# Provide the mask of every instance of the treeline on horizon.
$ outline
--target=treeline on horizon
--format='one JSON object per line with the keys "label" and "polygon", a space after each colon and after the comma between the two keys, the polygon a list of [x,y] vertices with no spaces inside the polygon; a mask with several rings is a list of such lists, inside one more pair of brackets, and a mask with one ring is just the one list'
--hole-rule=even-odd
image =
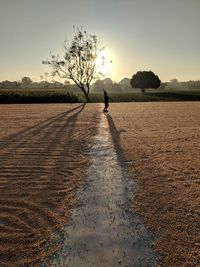
{"label": "treeline on horizon", "polygon": [[[75,93],[79,92],[79,88],[74,84],[70,84],[70,82],[66,81],[64,83],[57,81],[53,81],[51,82],[42,80],[41,82],[33,82],[30,78],[25,76],[19,81],[12,81],[6,80],[0,82],[0,89],[59,89],[63,88]],[[105,79],[97,81],[91,85],[91,92],[98,93],[102,92],[102,89],[106,89],[109,92],[115,93],[137,91],[137,89],[132,88],[130,84],[130,78],[124,78],[118,83],[113,81],[109,78],[105,78]],[[166,90],[200,90],[200,80],[192,81],[193,80],[187,81],[183,81],[179,82],[177,79],[173,79],[169,82],[163,83],[162,82],[160,87],[157,90],[161,91]]]}

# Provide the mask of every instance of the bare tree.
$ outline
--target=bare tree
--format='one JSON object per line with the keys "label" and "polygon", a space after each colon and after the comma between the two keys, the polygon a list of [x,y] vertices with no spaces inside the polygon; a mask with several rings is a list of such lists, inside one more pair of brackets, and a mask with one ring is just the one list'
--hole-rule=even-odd
{"label": "bare tree", "polygon": [[[90,86],[92,81],[100,79],[103,74],[101,70],[101,66],[97,66],[97,58],[102,50],[106,49],[96,35],[91,35],[87,33],[88,32],[78,28],[74,32],[74,36],[70,45],[66,40],[64,43],[64,57],[61,59],[59,55],[56,56],[51,54],[51,61],[43,61],[43,63],[51,65],[52,69],[52,75],[57,75],[61,78],[73,80],[72,81],[82,90],[88,103],[90,101],[89,96],[90,90]],[[106,64],[106,60],[103,56],[101,62],[102,67]]]}

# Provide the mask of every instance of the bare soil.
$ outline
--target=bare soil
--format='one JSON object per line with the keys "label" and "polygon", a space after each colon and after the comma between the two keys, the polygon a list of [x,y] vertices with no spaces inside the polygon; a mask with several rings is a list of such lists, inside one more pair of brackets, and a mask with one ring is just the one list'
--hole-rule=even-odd
{"label": "bare soil", "polygon": [[37,264],[37,261],[42,259],[57,249],[58,234],[62,232],[63,227],[66,223],[67,218],[74,199],[76,190],[84,179],[85,173],[89,159],[87,155],[92,137],[96,134],[99,120],[99,114],[96,110],[96,105],[64,104],[41,104],[29,105],[1,105],[0,108],[0,266],[26,266],[30,264]]}
{"label": "bare soil", "polygon": [[109,126],[110,116],[104,114],[100,111],[102,118],[99,126],[99,130],[93,141],[93,145],[90,151],[90,162],[85,183],[79,189],[77,193],[78,198],[72,209],[71,218],[65,229],[65,239],[61,240],[60,246],[58,251],[43,263],[42,267],[52,266],[57,267],[117,267],[115,266],[137,267],[141,266],[145,267],[156,266],[156,259],[157,255],[150,246],[152,240],[144,226],[143,222],[139,216],[132,211],[131,199],[132,195],[132,180],[127,176],[126,171],[121,165],[118,159],[111,135]]}
{"label": "bare soil", "polygon": [[[89,161],[88,155],[92,138],[97,132],[101,115],[95,104],[86,105],[74,104],[31,104],[26,105],[0,105],[0,262],[2,267],[25,266],[32,264],[38,266],[37,262],[51,254],[58,248],[58,241],[65,225],[75,198],[75,193],[84,180]],[[195,102],[145,103],[111,104],[109,125],[114,143],[120,154],[121,159],[125,161],[130,175],[136,182],[136,186],[133,198],[133,207],[142,217],[149,231],[155,233],[157,238],[154,245],[161,255],[160,266],[200,266],[200,240],[199,236],[200,228],[200,132],[200,102]]]}
{"label": "bare soil", "polygon": [[113,124],[111,128],[114,138],[122,157],[125,161],[130,175],[136,180],[137,184],[133,199],[133,207],[143,218],[148,229],[156,233],[157,239],[154,244],[155,248],[160,252],[161,257],[160,266],[178,267],[183,266],[200,266],[200,160],[200,102],[174,102],[170,103],[141,103],[119,104],[111,104],[110,113],[112,117]]}

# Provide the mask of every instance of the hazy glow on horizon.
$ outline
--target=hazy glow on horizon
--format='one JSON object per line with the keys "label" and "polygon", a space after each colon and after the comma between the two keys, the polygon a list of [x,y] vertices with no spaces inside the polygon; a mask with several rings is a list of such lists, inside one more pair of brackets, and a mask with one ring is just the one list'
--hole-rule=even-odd
{"label": "hazy glow on horizon", "polygon": [[200,24],[200,0],[100,0],[33,0],[0,0],[0,34],[1,38],[0,47],[0,81],[5,80],[19,80],[26,75],[36,81],[40,81],[40,76],[49,71],[48,65],[42,65],[41,61],[50,58],[50,52],[62,54],[62,44],[66,37],[70,43],[73,33],[73,25],[78,26],[83,26],[89,33],[97,35],[106,45],[108,52],[108,58],[113,61],[109,68],[105,67],[104,71],[107,76],[116,81],[118,81],[125,77],[130,77],[136,72],[140,70],[152,70],[159,76],[162,81],[167,81],[173,78],[180,80],[195,80],[200,79],[200,32],[199,28]]}

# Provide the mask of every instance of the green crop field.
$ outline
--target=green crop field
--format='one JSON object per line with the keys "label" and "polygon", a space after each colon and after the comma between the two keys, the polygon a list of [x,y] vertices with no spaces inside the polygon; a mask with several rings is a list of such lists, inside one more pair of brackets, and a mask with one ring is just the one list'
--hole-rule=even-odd
{"label": "green crop field", "polygon": [[[64,89],[0,89],[0,103],[76,103],[85,101],[84,95],[80,92],[76,92],[68,91]],[[200,90],[188,91],[172,90],[174,91],[154,91],[150,90],[143,94],[139,91],[127,92],[109,93],[110,102],[138,102],[161,101],[200,101]],[[103,93],[91,93],[90,96],[91,102],[97,103],[99,102],[103,102]]]}

